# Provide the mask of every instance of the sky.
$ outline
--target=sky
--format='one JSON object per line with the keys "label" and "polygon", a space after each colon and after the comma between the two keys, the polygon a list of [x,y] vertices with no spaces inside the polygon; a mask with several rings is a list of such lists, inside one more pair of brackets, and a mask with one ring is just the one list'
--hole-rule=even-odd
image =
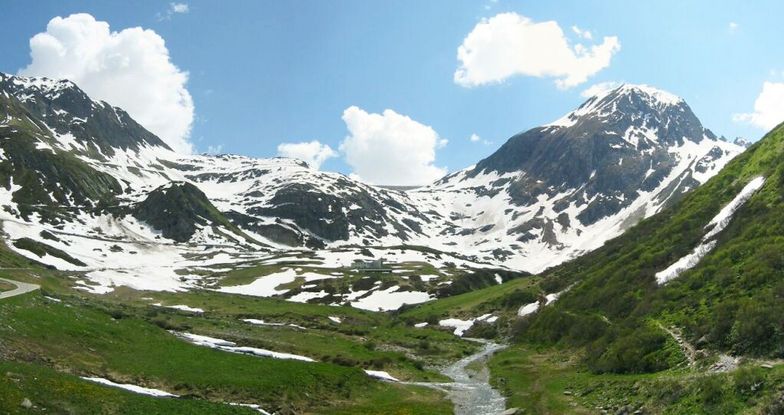
{"label": "sky", "polygon": [[317,168],[349,174],[374,184],[416,185],[429,182],[444,174],[470,166],[493,152],[512,135],[559,118],[585,100],[586,91],[622,82],[648,84],[683,97],[705,125],[719,135],[756,140],[784,117],[784,28],[777,17],[784,14],[784,3],[775,1],[742,2],[682,1],[633,2],[623,1],[404,0],[391,2],[371,1],[136,1],[0,0],[0,72],[36,76],[69,77],[93,97],[123,108],[177,151],[243,154],[254,157],[292,156],[305,159]]}

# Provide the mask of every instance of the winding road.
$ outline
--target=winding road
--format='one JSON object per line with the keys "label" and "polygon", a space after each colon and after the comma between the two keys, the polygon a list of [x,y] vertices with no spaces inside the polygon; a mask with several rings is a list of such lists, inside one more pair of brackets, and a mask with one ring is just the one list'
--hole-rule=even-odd
{"label": "winding road", "polygon": [[18,288],[8,291],[0,292],[0,300],[31,292],[36,290],[40,288],[39,285],[21,282],[10,280],[4,278],[0,278],[0,281],[8,283],[16,286]]}

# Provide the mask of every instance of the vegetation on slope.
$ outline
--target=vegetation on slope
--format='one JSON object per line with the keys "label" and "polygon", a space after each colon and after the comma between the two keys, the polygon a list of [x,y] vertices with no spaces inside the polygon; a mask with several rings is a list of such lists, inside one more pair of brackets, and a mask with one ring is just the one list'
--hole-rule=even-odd
{"label": "vegetation on slope", "polygon": [[[690,341],[717,350],[746,355],[782,357],[784,281],[781,277],[784,264],[784,164],[784,128],[779,127],[728,165],[722,172],[674,206],[634,227],[621,237],[611,241],[599,250],[548,272],[543,278],[558,282],[561,288],[574,284],[554,305],[521,322],[514,330],[517,341],[587,347],[587,366],[596,372],[638,373],[658,371],[672,366],[674,360],[665,350],[666,333],[647,323],[652,317],[682,328]],[[756,176],[766,177],[765,185],[736,213],[726,229],[719,234],[717,247],[695,266],[664,286],[657,285],[654,275],[688,253],[698,244],[710,219]]]}
{"label": "vegetation on slope", "polygon": [[[733,413],[737,412],[782,413],[784,378],[779,364],[784,356],[784,182],[784,126],[779,126],[733,161],[715,177],[676,204],[646,220],[594,252],[554,268],[538,276],[435,301],[405,312],[402,317],[413,321],[451,316],[474,317],[486,313],[500,314],[497,334],[510,336],[513,346],[490,361],[494,382],[511,399],[508,406],[520,406],[533,413],[613,411],[667,413]],[[762,175],[766,183],[736,213],[716,239],[718,245],[695,266],[664,285],[657,284],[655,274],[689,253],[700,242],[711,219],[738,194],[747,183]],[[516,318],[517,309],[546,293],[563,292],[557,301],[524,318]],[[719,374],[709,369],[718,357],[730,355],[740,362],[739,370],[732,365]],[[697,349],[696,362],[691,361],[684,344]],[[670,331],[674,327],[684,338],[676,339]]]}

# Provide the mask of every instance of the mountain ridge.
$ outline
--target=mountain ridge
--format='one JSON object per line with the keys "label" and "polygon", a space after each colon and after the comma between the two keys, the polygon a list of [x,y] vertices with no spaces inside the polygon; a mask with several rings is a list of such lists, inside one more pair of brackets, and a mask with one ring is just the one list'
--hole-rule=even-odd
{"label": "mountain ridge", "polygon": [[[98,190],[81,198],[99,210],[51,215],[41,207],[28,228],[50,231],[67,228],[86,238],[95,238],[94,227],[104,234],[123,229],[116,237],[134,242],[171,240],[180,244],[231,246],[230,261],[261,253],[269,254],[288,249],[339,249],[343,247],[418,245],[456,254],[479,266],[490,263],[499,268],[538,271],[596,248],[643,217],[648,217],[717,171],[740,149],[718,140],[702,126],[684,102],[665,93],[623,85],[600,99],[593,97],[576,110],[581,114],[571,126],[542,126],[514,136],[495,153],[469,169],[453,173],[428,186],[406,191],[370,186],[341,174],[317,171],[294,159],[258,159],[229,155],[179,155],[133,121],[122,110],[91,100],[74,83],[1,75],[6,117],[0,128],[20,136],[5,143],[22,143],[35,154],[50,154],[58,160],[64,180],[52,181],[37,175],[38,202],[57,192],[62,181],[74,176],[81,187]],[[188,183],[198,189],[188,193],[217,209],[211,220],[203,221],[193,212],[143,231],[150,217],[141,222],[128,216],[128,207],[141,204],[155,191],[174,182]],[[103,247],[103,260],[72,252],[82,263],[113,267],[122,255]],[[596,130],[597,117],[616,119],[614,132]],[[172,248],[172,262],[183,262],[184,247]],[[538,146],[518,150],[517,141],[538,139]],[[22,196],[7,184],[6,197],[12,204]],[[496,160],[504,154],[514,155],[518,164],[512,166]],[[39,238],[17,228],[10,238]],[[0,167],[20,162],[14,150]],[[634,130],[638,140],[624,140],[622,132]],[[176,232],[159,232],[177,223],[185,227]],[[66,199],[57,196],[47,204],[54,206]],[[611,175],[623,171],[623,180],[611,180]],[[91,180],[104,177],[105,183],[93,185]],[[666,124],[659,136],[651,132]],[[560,170],[548,181],[543,177]],[[7,219],[20,220],[12,212]],[[684,131],[693,135],[676,137]],[[113,220],[97,219],[109,215]],[[68,245],[53,247],[68,250]]]}
{"label": "mountain ridge", "polygon": [[[702,125],[685,102],[671,94],[645,86],[623,85],[586,100],[582,105],[556,122],[520,133],[511,138],[497,151],[470,168],[450,174],[431,185],[409,193],[422,196],[423,202],[446,217],[454,217],[458,225],[441,227],[432,233],[442,233],[459,238],[461,232],[472,228],[474,240],[463,238],[462,248],[475,251],[491,240],[502,246],[518,248],[495,251],[491,256],[508,260],[515,257],[513,263],[530,271],[539,271],[600,246],[603,241],[617,235],[640,219],[652,215],[713,175],[743,148],[719,140]],[[519,250],[529,250],[529,255],[515,255]],[[540,257],[532,263],[528,259],[533,256]]]}

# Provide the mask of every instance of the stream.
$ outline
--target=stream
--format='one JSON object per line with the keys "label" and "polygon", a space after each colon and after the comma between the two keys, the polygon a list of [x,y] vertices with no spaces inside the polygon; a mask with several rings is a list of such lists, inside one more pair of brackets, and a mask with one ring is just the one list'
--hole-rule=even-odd
{"label": "stream", "polygon": [[[489,384],[489,371],[485,363],[486,359],[494,353],[505,348],[507,346],[479,339],[466,339],[482,343],[484,346],[481,350],[458,361],[453,364],[442,369],[441,373],[453,379],[453,382],[439,383],[417,382],[406,382],[409,384],[429,387],[446,392],[450,400],[455,404],[455,415],[501,415],[505,410],[505,398]],[[478,372],[467,367],[471,364],[478,361],[484,362]]]}

